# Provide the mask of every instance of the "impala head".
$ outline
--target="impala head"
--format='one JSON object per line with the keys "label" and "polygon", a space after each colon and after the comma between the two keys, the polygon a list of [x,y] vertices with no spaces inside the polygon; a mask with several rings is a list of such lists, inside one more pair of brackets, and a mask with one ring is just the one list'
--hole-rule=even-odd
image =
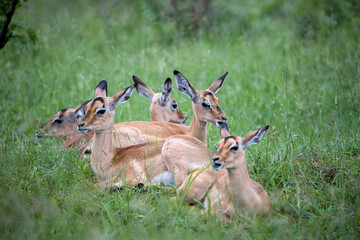
{"label": "impala head", "polygon": [[249,145],[256,144],[260,141],[262,137],[265,133],[269,126],[268,125],[264,127],[258,129],[249,133],[243,137],[235,136],[231,136],[228,129],[227,124],[223,124],[220,129],[220,134],[223,139],[217,144],[217,149],[218,149],[217,153],[213,156],[212,161],[213,167],[215,170],[219,170],[222,168],[227,168],[229,169],[237,167],[245,162],[245,150]]}
{"label": "impala head", "polygon": [[151,88],[144,83],[138,78],[135,76],[133,76],[134,83],[136,84],[136,88],[139,94],[147,98],[151,102],[150,109],[151,117],[152,121],[167,122],[185,124],[187,118],[178,107],[177,102],[170,96],[172,89],[172,83],[170,78],[167,78],[163,85],[161,93],[154,93]]}
{"label": "impala head", "polygon": [[193,103],[193,113],[195,117],[201,121],[213,123],[218,127],[227,122],[227,117],[222,111],[219,105],[220,104],[218,99],[215,95],[221,87],[228,73],[227,72],[221,77],[217,80],[206,90],[196,90],[194,86],[179,72],[176,70],[174,70],[174,74],[177,86],[180,91],[185,94],[189,96]]}
{"label": "impala head", "polygon": [[96,132],[100,132],[106,129],[112,128],[114,123],[114,118],[115,108],[120,104],[128,100],[130,97],[135,87],[134,85],[126,88],[120,91],[111,97],[107,97],[107,88],[106,81],[101,81],[98,85],[95,90],[95,98],[93,99],[87,104],[77,111],[77,115],[83,116],[81,121],[79,121],[77,129],[81,132],[86,132],[90,130]]}
{"label": "impala head", "polygon": [[66,138],[67,137],[78,134],[76,130],[77,126],[77,121],[80,116],[75,113],[90,101],[86,101],[75,108],[76,109],[70,108],[66,108],[59,111],[46,123],[39,128],[36,132],[37,138],[48,137]]}

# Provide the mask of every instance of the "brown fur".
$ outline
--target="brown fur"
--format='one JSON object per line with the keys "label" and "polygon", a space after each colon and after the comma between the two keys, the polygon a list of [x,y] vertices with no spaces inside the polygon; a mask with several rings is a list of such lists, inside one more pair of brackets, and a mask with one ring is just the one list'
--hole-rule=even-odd
{"label": "brown fur", "polygon": [[[143,182],[148,182],[156,176],[168,171],[161,157],[161,150],[163,145],[163,141],[152,141],[148,143],[139,144],[120,149],[115,147],[113,135],[114,131],[114,119],[115,107],[122,102],[126,101],[131,94],[129,88],[119,92],[112,97],[103,97],[103,102],[99,101],[91,101],[86,107],[86,113],[84,117],[79,123],[79,129],[87,129],[94,132],[94,140],[92,144],[91,165],[94,171],[101,182],[100,185],[105,186],[120,186],[126,183],[134,185]],[[98,109],[106,109],[105,113],[101,115],[96,114]]]}
{"label": "brown fur", "polygon": [[161,93],[155,93],[152,99],[150,107],[151,120],[153,121],[162,122],[169,122],[178,124],[183,123],[187,119],[186,117],[178,107],[176,110],[171,109],[171,104],[175,102],[176,104],[176,101],[171,97],[169,97],[169,99],[166,105],[162,106],[159,103],[159,98],[161,97]]}
{"label": "brown fur", "polygon": [[[196,91],[198,101],[192,103],[193,113],[193,119],[190,126],[177,125],[170,123],[146,122],[143,121],[125,122],[119,124],[125,127],[126,126],[131,126],[136,128],[140,130],[142,134],[153,139],[165,139],[171,136],[176,135],[186,135],[194,137],[200,140],[206,145],[207,141],[207,123],[211,123],[216,125],[216,121],[226,121],[227,118],[219,106],[219,101],[217,97],[213,94],[209,94],[211,90],[196,90],[191,84],[190,86],[191,90]],[[202,104],[203,101],[211,103],[211,107],[208,109],[203,107]]]}
{"label": "brown fur", "polygon": [[[267,215],[270,211],[270,202],[267,194],[260,184],[250,179],[247,170],[245,156],[245,152],[240,145],[238,151],[230,151],[229,148],[237,144],[244,144],[253,139],[258,131],[254,131],[242,138],[233,136],[222,139],[218,144],[218,152],[212,157],[217,161],[223,163],[223,168],[219,171],[215,171],[209,168],[202,171],[198,169],[185,178],[178,190],[178,197],[183,196],[185,203],[192,203],[203,202],[207,207],[211,207],[212,213],[221,214],[223,223],[232,217],[247,214],[251,216],[260,215]],[[177,162],[185,159],[187,161],[194,158],[194,154],[191,148],[183,149],[186,143],[182,141],[182,145],[177,147],[182,151],[172,152],[173,159],[171,160]],[[203,146],[196,151],[196,158],[201,158],[204,153],[208,153],[208,149]],[[191,169],[185,169],[189,172]],[[185,139],[178,139],[183,141]],[[164,151],[163,154],[167,155]]]}
{"label": "brown fur", "polygon": [[[88,132],[85,134],[78,132],[77,127],[77,120],[74,113],[78,110],[81,105],[76,108],[68,108],[64,111],[61,110],[54,115],[47,123],[41,126],[37,133],[38,137],[53,138],[59,138],[63,140],[62,148],[79,148],[82,157],[86,150],[90,149],[94,133],[92,132]],[[125,128],[122,126],[115,124],[114,127],[116,133],[115,147],[124,147],[140,143],[141,134],[136,128],[128,127]],[[53,122],[53,120],[60,117],[62,115],[63,123],[59,125]]]}

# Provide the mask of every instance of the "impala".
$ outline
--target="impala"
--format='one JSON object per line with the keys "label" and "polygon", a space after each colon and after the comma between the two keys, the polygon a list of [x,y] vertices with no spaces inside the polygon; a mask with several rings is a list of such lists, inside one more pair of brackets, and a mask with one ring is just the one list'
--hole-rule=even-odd
{"label": "impala", "polygon": [[[77,131],[77,127],[78,119],[82,117],[82,112],[78,111],[90,101],[86,101],[75,108],[76,109],[70,108],[63,109],[58,112],[46,123],[40,127],[36,134],[37,138],[49,137],[60,138],[64,141],[62,147],[79,148],[80,152],[88,154],[91,150],[87,146],[91,145],[94,132],[87,132],[86,134],[82,134]],[[152,99],[150,109],[151,117],[153,121],[165,122],[184,123],[186,122],[186,118],[177,106],[176,101],[170,97],[172,87],[169,79],[165,81],[162,93],[155,93],[145,84],[141,80],[134,76],[134,80],[137,84],[137,89],[141,95],[146,96],[149,100]],[[125,147],[144,142],[149,140],[146,138],[141,138],[141,133],[135,128],[122,126],[115,123],[114,127],[117,131],[116,135],[119,139],[115,141],[117,147]],[[97,85],[97,91],[103,91],[107,94],[107,82],[104,80]]]}
{"label": "impala", "polygon": [[161,93],[154,93],[152,89],[144,83],[137,77],[133,75],[133,80],[135,84],[137,90],[139,94],[147,98],[151,104],[150,105],[150,112],[152,121],[165,122],[170,122],[174,123],[185,124],[187,119],[185,115],[181,111],[178,106],[177,102],[170,96],[172,89],[172,83],[170,78],[167,78],[163,85]]}
{"label": "impala", "polygon": [[217,213],[222,215],[222,222],[226,221],[233,216],[245,215],[247,214],[251,216],[260,215],[267,215],[270,211],[270,203],[268,195],[261,185],[250,179],[246,166],[245,149],[252,144],[257,144],[265,133],[269,126],[263,127],[249,133],[243,137],[231,136],[225,123],[221,128],[220,133],[223,139],[217,144],[218,151],[212,158],[213,169],[197,170],[188,176],[178,190],[178,197],[183,195],[185,203],[197,203],[201,202],[203,207],[211,209],[211,213]]}
{"label": "impala", "polygon": [[207,137],[207,123],[212,123],[218,127],[227,121],[227,118],[220,108],[218,99],[215,95],[221,87],[228,73],[226,73],[218,79],[206,90],[197,90],[181,73],[174,69],[174,75],[178,89],[183,93],[189,96],[192,101],[193,119],[190,126],[187,126],[169,123],[152,122],[136,121],[119,123],[123,126],[131,126],[140,130],[144,136],[151,137],[156,140],[161,139],[165,139],[173,135],[187,135],[198,139],[206,145]]}
{"label": "impala", "polygon": [[149,182],[152,183],[161,182],[164,184],[171,183],[172,179],[167,170],[165,165],[162,160],[161,155],[162,141],[139,144],[123,148],[116,148],[114,141],[114,123],[115,107],[129,99],[135,87],[133,85],[120,91],[111,97],[107,97],[104,93],[95,95],[95,98],[88,103],[83,109],[85,114],[78,125],[78,131],[83,132],[94,131],[94,138],[92,143],[91,160],[91,165],[96,175],[101,181],[99,185],[105,186],[120,187],[125,183],[135,185],[139,183]]}
{"label": "impala", "polygon": [[[42,126],[40,128],[36,133],[37,138],[59,138],[63,140],[62,148],[79,148],[81,155],[88,154],[91,152],[90,147],[93,138],[94,132],[87,132],[86,134],[78,133],[77,128],[78,119],[83,118],[83,112],[78,110],[83,109],[90,100],[84,102],[76,107],[75,109],[71,108],[62,109],[58,112],[46,123]],[[135,128],[129,127],[125,128],[125,127],[115,125],[115,130],[116,134],[114,136],[116,137],[115,142],[118,147],[124,147],[139,143],[141,135],[140,131]],[[95,95],[103,94],[107,94],[107,82],[104,80],[98,84],[95,91]]]}

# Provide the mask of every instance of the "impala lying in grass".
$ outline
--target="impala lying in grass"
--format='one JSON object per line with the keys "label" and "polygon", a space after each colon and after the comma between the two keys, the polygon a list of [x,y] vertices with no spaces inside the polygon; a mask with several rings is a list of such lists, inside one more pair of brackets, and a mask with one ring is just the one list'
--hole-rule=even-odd
{"label": "impala lying in grass", "polygon": [[227,75],[227,73],[214,82],[207,90],[196,90],[194,86],[179,72],[175,70],[174,74],[177,86],[180,91],[189,96],[192,101],[193,115],[193,119],[190,126],[179,125],[170,123],[151,122],[137,121],[120,123],[121,126],[131,126],[140,130],[143,135],[153,139],[152,141],[156,141],[160,139],[165,139],[173,135],[187,135],[198,139],[206,145],[207,137],[207,123],[212,123],[218,127],[227,121],[227,118],[220,108],[218,99],[215,95],[221,87]]}
{"label": "impala lying in grass", "polygon": [[151,104],[150,105],[150,112],[152,121],[163,122],[169,122],[174,123],[185,124],[187,118],[178,107],[177,102],[170,96],[172,89],[172,83],[170,78],[167,78],[163,85],[161,93],[154,93],[152,89],[135,76],[133,76],[133,80],[136,88],[139,94],[147,98]]}
{"label": "impala lying in grass", "polygon": [[[77,125],[78,121],[83,115],[82,111],[78,111],[90,101],[86,101],[75,108],[76,109],[70,108],[63,109],[58,112],[45,124],[35,133],[38,138],[47,137],[52,137],[64,139],[64,142],[62,147],[79,148],[81,153],[85,152],[86,154],[90,153],[90,148],[86,147],[90,145],[94,134],[92,131],[82,134],[77,131]],[[151,98],[150,112],[152,121],[182,123],[186,123],[186,118],[177,105],[176,101],[170,97],[172,87],[170,78],[164,82],[162,93],[155,93],[145,84],[141,80],[134,76],[134,80],[137,84],[137,88],[140,94],[147,97],[150,101]],[[116,130],[116,135],[118,139],[115,142],[117,147],[125,147],[147,141],[147,138],[141,138],[140,131],[135,128],[116,124],[113,126]],[[104,80],[98,84],[97,91],[103,91],[107,94],[107,82]]]}
{"label": "impala lying in grass", "polygon": [[78,125],[78,130],[85,133],[89,131],[94,132],[94,137],[91,148],[91,165],[96,175],[100,181],[99,185],[115,187],[120,187],[126,183],[133,185],[140,183],[161,183],[165,185],[173,182],[171,176],[168,172],[161,156],[161,152],[163,141],[144,143],[131,146],[124,148],[116,148],[114,141],[114,124],[115,108],[122,103],[129,99],[135,87],[133,85],[118,92],[112,97],[108,97],[104,94],[97,94],[94,99],[89,102],[81,111],[85,108],[85,114]]}
{"label": "impala lying in grass", "polygon": [[[83,111],[80,111],[91,101],[86,101],[81,104],[74,109],[70,108],[63,109],[58,112],[46,123],[39,128],[36,133],[37,138],[59,138],[64,141],[62,147],[79,148],[81,153],[89,154],[90,150],[89,146],[93,138],[94,132],[88,132],[84,134],[78,132],[77,129],[78,120],[83,117]],[[140,143],[141,132],[135,128],[118,126],[114,126],[116,134],[114,135],[116,138],[115,142],[117,147],[125,147]],[[98,84],[95,91],[95,95],[103,94],[107,94],[107,82],[104,80]]]}
{"label": "impala lying in grass", "polygon": [[[251,216],[268,214],[270,210],[270,202],[267,193],[260,184],[250,179],[246,165],[245,150],[248,146],[258,143],[268,128],[267,126],[251,132],[243,137],[235,136],[231,136],[225,123],[221,128],[221,137],[223,138],[217,145],[218,151],[212,158],[213,169],[209,168],[195,171],[187,177],[178,190],[178,198],[182,197],[185,203],[201,204],[205,209],[210,209],[211,213],[222,214],[222,221],[226,221],[232,217],[247,214]],[[199,149],[197,153],[187,154],[187,158],[196,158],[199,152],[203,151],[207,152],[207,149]]]}

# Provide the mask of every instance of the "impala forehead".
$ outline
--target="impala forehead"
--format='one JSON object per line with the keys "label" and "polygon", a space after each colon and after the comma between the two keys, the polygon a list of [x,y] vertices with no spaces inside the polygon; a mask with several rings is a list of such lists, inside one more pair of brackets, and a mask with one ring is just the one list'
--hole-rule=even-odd
{"label": "impala forehead", "polygon": [[219,105],[219,101],[218,99],[211,91],[205,90],[200,93],[200,97],[201,99],[209,101],[212,105]]}
{"label": "impala forehead", "polygon": [[[152,103],[154,103],[154,104],[158,102],[159,98],[161,98],[162,94],[163,93],[155,93],[153,96]],[[168,100],[167,102],[172,103],[174,101],[176,101],[171,97],[169,95]]]}
{"label": "impala forehead", "polygon": [[71,108],[67,108],[63,109],[57,112],[51,119],[52,122],[55,119],[59,118],[64,120],[73,118],[74,116],[75,110]]}
{"label": "impala forehead", "polygon": [[218,149],[223,148],[227,149],[229,147],[235,144],[239,144],[239,139],[235,136],[230,136],[223,138],[218,144]]}
{"label": "impala forehead", "polygon": [[106,106],[107,104],[107,99],[105,99],[101,97],[98,97],[94,99],[86,105],[86,112],[92,111],[97,109],[98,108],[102,108]]}
{"label": "impala forehead", "polygon": [[51,121],[57,118],[64,118],[64,114],[65,116],[64,112],[60,111],[56,113],[51,119]]}

